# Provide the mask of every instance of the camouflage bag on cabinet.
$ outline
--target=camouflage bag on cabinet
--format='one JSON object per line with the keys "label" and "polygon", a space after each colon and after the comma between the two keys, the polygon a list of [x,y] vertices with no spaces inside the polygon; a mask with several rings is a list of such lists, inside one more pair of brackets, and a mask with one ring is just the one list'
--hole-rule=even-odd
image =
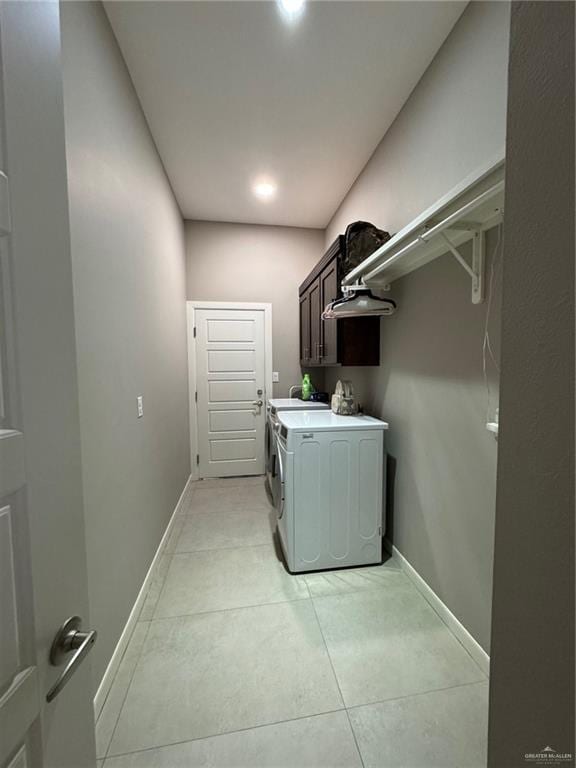
{"label": "camouflage bag on cabinet", "polygon": [[369,222],[358,221],[352,223],[347,226],[345,234],[342,239],[344,247],[341,252],[342,271],[346,274],[356,267],[366,258],[391,238],[391,235],[387,232],[378,228]]}

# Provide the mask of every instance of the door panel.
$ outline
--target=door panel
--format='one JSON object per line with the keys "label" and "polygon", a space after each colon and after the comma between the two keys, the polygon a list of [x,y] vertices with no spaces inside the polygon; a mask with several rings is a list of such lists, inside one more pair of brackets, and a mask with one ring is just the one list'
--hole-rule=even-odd
{"label": "door panel", "polygon": [[[0,210],[0,444],[0,654],[2,658],[0,692],[0,765],[27,765],[37,768],[83,768],[95,765],[94,724],[89,656],[51,704],[46,703],[46,694],[63,670],[49,664],[49,649],[57,630],[70,615],[79,614],[88,628],[87,582],[83,510],[75,337],[63,113],[59,3],[0,3]],[[6,215],[9,194],[10,220]]]}
{"label": "door panel", "polygon": [[255,419],[254,410],[239,410],[211,411],[209,415],[209,428],[212,433],[235,431],[252,431],[254,428],[254,423]]}
{"label": "door panel", "polygon": [[196,309],[194,313],[196,330],[197,413],[199,472],[201,477],[219,477],[264,474],[265,382],[264,311],[244,309]]}
{"label": "door panel", "polygon": [[[243,403],[255,401],[257,389],[255,381],[234,380],[236,381],[209,381],[208,385],[209,401],[213,404],[222,402],[229,403]],[[241,371],[237,374],[243,375],[251,372]]]}
{"label": "door panel", "polygon": [[216,440],[212,439],[210,443],[211,456],[211,460],[215,462],[226,461],[239,461],[252,460],[256,452],[255,438],[233,438],[224,440]]}
{"label": "door panel", "polygon": [[0,615],[2,619],[0,626],[0,647],[2,651],[0,655],[0,690],[4,691],[8,687],[19,670],[20,659],[17,622],[17,612],[15,560],[12,512],[12,508],[9,504],[0,509]]}
{"label": "door panel", "polygon": [[13,758],[7,768],[28,768],[29,763],[28,762],[27,751],[24,746]]}
{"label": "door panel", "polygon": [[[338,321],[334,320],[321,321],[321,342],[320,354],[322,363],[326,365],[338,363],[338,347],[337,343]],[[320,276],[321,288],[321,312],[326,305],[338,297],[337,263],[335,259],[333,262],[324,269]]]}
{"label": "door panel", "polygon": [[208,368],[211,373],[226,372],[249,372],[254,370],[255,366],[255,354],[253,350],[247,350],[243,351],[235,350],[216,350],[208,352]]}
{"label": "door panel", "polygon": [[320,362],[319,353],[321,338],[321,300],[320,281],[319,278],[314,281],[309,290],[310,320],[310,362],[317,364]]}
{"label": "door panel", "polygon": [[251,319],[249,320],[207,319],[206,324],[206,337],[208,342],[252,342],[254,339],[254,327],[255,321]]}
{"label": "door panel", "polygon": [[310,329],[310,298],[309,291],[307,290],[300,298],[300,359],[302,364],[305,365],[310,361],[311,348]]}

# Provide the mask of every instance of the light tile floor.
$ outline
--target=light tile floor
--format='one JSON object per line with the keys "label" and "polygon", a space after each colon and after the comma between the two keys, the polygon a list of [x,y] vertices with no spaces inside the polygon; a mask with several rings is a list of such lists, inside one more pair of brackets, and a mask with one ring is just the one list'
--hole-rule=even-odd
{"label": "light tile floor", "polygon": [[273,514],[261,478],[202,481],[195,486],[188,509],[176,521],[131,639],[96,726],[98,758],[106,758],[103,768],[433,768],[479,768],[486,765],[487,682],[483,673],[392,559],[377,567],[292,576],[285,570],[273,541]]}

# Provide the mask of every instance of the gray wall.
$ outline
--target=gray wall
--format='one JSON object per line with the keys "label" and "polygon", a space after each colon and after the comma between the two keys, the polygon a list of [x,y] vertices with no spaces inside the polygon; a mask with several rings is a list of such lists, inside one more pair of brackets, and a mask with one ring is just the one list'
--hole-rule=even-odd
{"label": "gray wall", "polygon": [[[539,751],[548,744],[559,753],[575,753],[574,730],[574,201],[574,4],[566,2],[518,2],[513,5],[509,81],[505,242],[506,250],[503,277],[502,346],[503,364],[501,391],[502,425],[499,443],[489,742],[490,768],[514,768],[528,764],[523,755]],[[574,766],[574,759],[560,762]]]}
{"label": "gray wall", "polygon": [[393,233],[409,222],[504,146],[506,97],[506,76],[509,23],[509,4],[505,2],[470,2],[442,47],[328,225],[326,239],[329,244],[352,221],[363,218],[380,224]]}
{"label": "gray wall", "polygon": [[207,222],[186,222],[188,300],[197,300],[271,302],[273,310],[273,370],[279,372],[279,383],[274,385],[274,396],[287,396],[289,387],[301,381],[299,362],[299,319],[298,286],[323,254],[323,234],[322,230]]}
{"label": "gray wall", "polygon": [[[340,376],[352,379],[369,411],[390,421],[389,443],[392,516],[388,519],[388,531],[397,547],[484,648],[489,648],[497,443],[486,430],[487,396],[482,373],[482,344],[487,305],[471,305],[469,277],[448,254],[393,284],[392,296],[400,303],[397,316],[382,319],[381,367],[374,369],[333,369],[326,379],[329,391]],[[509,16],[508,3],[470,3],[326,230],[326,245],[353,220],[366,219],[394,233],[479,166],[487,162],[504,146]],[[499,300],[496,292],[491,327],[492,339],[498,340]],[[496,404],[497,388],[492,380],[491,414]],[[495,247],[495,233],[490,234],[488,253]]]}
{"label": "gray wall", "polygon": [[[94,685],[98,686],[189,473],[185,303],[185,255],[182,219],[101,4],[62,3],[65,113],[79,376],[82,450],[91,623],[100,633],[93,655]],[[136,396],[144,396],[144,418],[137,419]]]}

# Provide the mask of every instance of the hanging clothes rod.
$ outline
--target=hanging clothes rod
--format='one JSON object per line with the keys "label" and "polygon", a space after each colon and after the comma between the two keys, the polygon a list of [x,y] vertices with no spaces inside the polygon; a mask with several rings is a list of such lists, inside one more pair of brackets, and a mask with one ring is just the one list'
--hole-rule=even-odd
{"label": "hanging clothes rod", "polygon": [[[422,214],[345,276],[342,282],[343,287],[356,284],[382,286],[414,270],[446,252],[450,252],[471,277],[473,284],[472,300],[475,304],[482,300],[484,248],[484,231],[499,223],[503,217],[504,181],[504,156],[467,178],[451,192]],[[472,265],[459,251],[457,247],[472,239]]]}

